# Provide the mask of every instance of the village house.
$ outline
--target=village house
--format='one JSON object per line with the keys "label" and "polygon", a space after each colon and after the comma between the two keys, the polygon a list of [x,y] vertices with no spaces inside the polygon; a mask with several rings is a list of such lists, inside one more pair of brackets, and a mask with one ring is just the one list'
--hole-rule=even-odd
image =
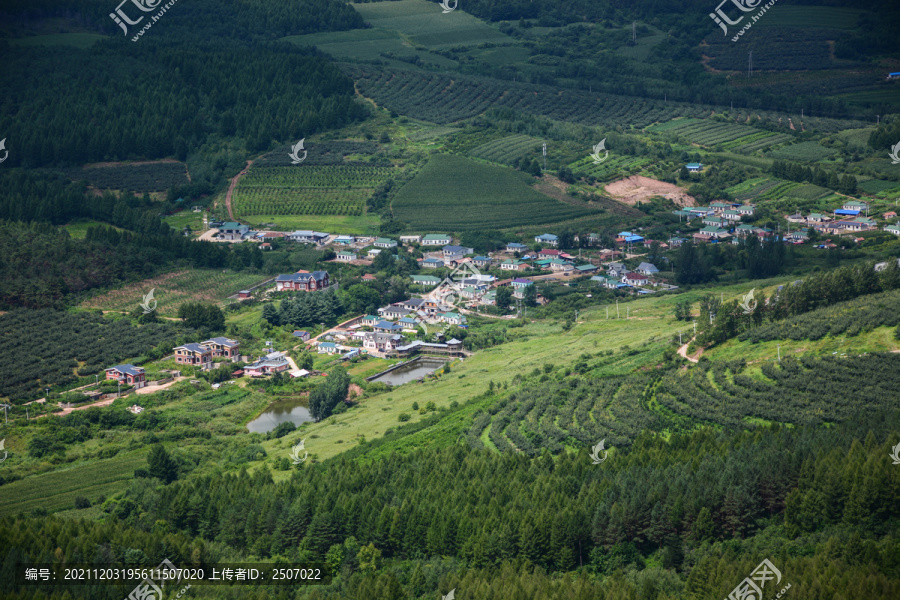
{"label": "village house", "polygon": [[397,247],[398,245],[397,241],[389,238],[380,237],[375,240],[373,245],[377,248],[383,248],[388,249]]}
{"label": "village house", "polygon": [[121,364],[105,369],[106,380],[114,380],[126,385],[132,385],[136,390],[146,386],[145,372],[144,368],[135,366],[131,364]]}
{"label": "village house", "polygon": [[622,282],[632,286],[638,286],[647,285],[649,282],[649,277],[640,273],[634,272],[626,274],[622,279]]}
{"label": "village house", "polygon": [[511,242],[506,245],[506,251],[511,252],[528,252],[528,247],[524,244],[516,242]]}
{"label": "village house", "polygon": [[743,216],[753,216],[755,212],[755,205],[749,204],[743,204],[745,205],[740,205],[734,208],[734,211]]}
{"label": "village house", "polygon": [[267,242],[264,242],[258,246],[260,250],[270,250],[273,248],[271,244]]}
{"label": "village house", "polygon": [[282,352],[272,352],[248,366],[244,367],[244,372],[251,377],[257,377],[271,374],[288,370],[290,365]]}
{"label": "village house", "polygon": [[228,240],[242,240],[249,232],[249,226],[234,222],[224,222],[218,229],[217,238]]}
{"label": "village house", "polygon": [[448,245],[452,242],[452,238],[448,235],[442,234],[427,234],[421,238],[421,245],[426,246],[443,246]]}
{"label": "village house", "polygon": [[433,258],[425,258],[420,265],[424,268],[438,268],[444,266],[444,262],[441,260]]}
{"label": "village house", "polygon": [[700,241],[714,241],[730,237],[730,235],[726,229],[713,226],[709,226],[701,229],[701,231],[693,235],[693,239]]}
{"label": "village house", "polygon": [[459,325],[465,323],[466,319],[465,316],[459,314],[454,312],[444,312],[438,314],[440,321],[453,325]]}
{"label": "village house", "polygon": [[414,312],[422,311],[428,314],[432,314],[440,310],[441,306],[437,301],[423,298],[412,298],[402,303],[402,306]]}
{"label": "village house", "polygon": [[190,343],[177,347],[173,349],[175,356],[175,362],[179,364],[184,364],[198,366],[204,369],[208,368],[211,364],[213,351],[205,346],[197,343]]}
{"label": "village house", "polygon": [[473,253],[475,249],[456,245],[447,245],[442,248],[444,261],[450,261],[461,260],[465,255]]}
{"label": "village house", "polygon": [[659,272],[658,268],[654,265],[650,263],[646,262],[641,262],[635,270],[637,273],[645,275],[649,277],[658,274]]}
{"label": "village house", "polygon": [[[383,308],[378,309],[379,314],[381,314],[383,318],[390,319],[396,319],[406,317],[414,311],[404,307],[402,303],[398,304],[393,304]],[[377,323],[373,326],[377,327]]]}
{"label": "village house", "polygon": [[370,327],[374,327],[375,323],[376,323],[382,319],[378,316],[372,315],[367,315],[360,320],[360,325]]}
{"label": "village house", "polygon": [[329,355],[338,353],[340,350],[335,342],[319,342],[316,347],[319,354],[329,354]]}
{"label": "village house", "polygon": [[397,334],[366,332],[363,338],[363,347],[368,350],[384,353],[390,352],[401,345],[403,339],[401,335]]}
{"label": "village house", "polygon": [[382,252],[382,249],[376,248],[371,248],[367,250],[367,257],[373,259]]}
{"label": "village house", "polygon": [[703,166],[701,163],[689,163],[685,165],[685,167],[689,172],[699,172],[702,170]]}
{"label": "village house", "polygon": [[591,264],[584,264],[580,265],[577,265],[573,268],[577,275],[583,275],[588,274],[594,272],[598,270],[598,266]]}
{"label": "village house", "polygon": [[805,224],[807,221],[806,217],[799,213],[794,213],[796,214],[789,215],[785,217],[788,222],[797,224],[801,223]]}
{"label": "village house", "polygon": [[812,224],[826,223],[833,219],[829,216],[818,213],[812,213],[806,217],[807,223]]}
{"label": "village house", "polygon": [[549,234],[545,233],[537,236],[534,239],[535,242],[543,244],[547,244],[554,247],[558,245],[558,236],[553,234]]}
{"label": "village house", "polygon": [[624,232],[619,232],[615,240],[617,245],[621,246],[644,242],[644,238],[642,236],[626,231],[622,231]]}
{"label": "village house", "polygon": [[217,337],[200,343],[201,345],[209,349],[212,353],[212,358],[218,358],[222,357],[231,359],[236,362],[240,355],[240,342],[224,337]]}
{"label": "village house", "polygon": [[483,268],[489,268],[492,263],[492,259],[487,256],[476,256],[472,258],[472,260],[476,267]]}
{"label": "village house", "polygon": [[679,247],[688,240],[686,238],[678,237],[671,237],[668,241],[668,243],[671,248],[675,248]]}
{"label": "village house", "polygon": [[522,261],[516,260],[505,260],[500,263],[500,270],[523,271],[527,269],[528,265]]}
{"label": "village house", "polygon": [[366,273],[362,278],[361,277],[362,281],[370,282],[378,280],[376,276],[370,273]]}
{"label": "village house", "polygon": [[398,324],[385,320],[381,320],[375,324],[374,328],[376,332],[389,333],[394,333],[398,332],[402,330],[402,326]]}
{"label": "village house", "polygon": [[800,229],[789,233],[784,236],[785,241],[789,241],[796,244],[807,242],[809,238],[809,230],[806,228],[802,228]]}
{"label": "village house", "polygon": [[884,231],[900,236],[900,223],[894,223],[894,224],[886,226],[884,229]]}
{"label": "village house", "polygon": [[605,283],[605,287],[609,289],[620,289],[625,287],[629,287],[629,285],[617,279],[613,278],[608,278]]}
{"label": "village house", "polygon": [[724,202],[714,202],[710,204],[710,208],[717,214],[721,213],[728,210],[732,210],[732,204]]}
{"label": "village house", "polygon": [[340,262],[349,262],[354,261],[358,259],[358,255],[352,251],[342,250],[336,254],[336,260]]}
{"label": "village house", "polygon": [[618,262],[614,262],[606,265],[606,272],[609,277],[614,278],[620,278],[631,271],[622,263]]}
{"label": "village house", "polygon": [[857,211],[857,213],[863,212],[867,211],[869,207],[867,203],[855,200],[849,200],[842,205],[842,209],[846,211]]}
{"label": "village house", "polygon": [[702,219],[702,224],[706,226],[715,227],[723,227],[723,228],[728,226],[728,221],[725,219],[720,217],[716,217],[706,217]]}
{"label": "village house", "polygon": [[329,287],[329,274],[325,271],[314,271],[311,273],[304,271],[300,271],[296,273],[277,275],[276,280],[276,291],[314,291],[324,289]]}
{"label": "village house", "polygon": [[322,232],[318,232],[309,230],[298,230],[289,234],[288,237],[291,241],[303,243],[313,243],[317,245],[321,245],[325,243],[330,236],[330,234]]}
{"label": "village house", "polygon": [[419,320],[411,316],[407,316],[400,319],[396,322],[405,330],[414,330],[417,326],[419,324]]}
{"label": "village house", "polygon": [[412,282],[416,285],[429,288],[433,287],[440,283],[440,279],[434,276],[418,275],[411,275]]}
{"label": "village house", "polygon": [[742,219],[742,214],[734,210],[727,210],[721,213],[722,217],[729,223],[734,222],[738,222]]}
{"label": "village house", "polygon": [[401,243],[407,244],[414,243],[419,244],[422,239],[420,235],[401,235],[399,238]]}
{"label": "village house", "polygon": [[297,338],[304,342],[310,340],[310,335],[308,331],[302,330],[293,330],[292,336]]}
{"label": "village house", "polygon": [[273,231],[265,231],[257,233],[257,238],[264,240],[269,240],[280,239],[284,238],[287,234],[283,232]]}
{"label": "village house", "polygon": [[569,272],[574,270],[574,266],[570,263],[566,261],[559,259],[551,259],[548,261],[548,265],[551,271],[558,272]]}

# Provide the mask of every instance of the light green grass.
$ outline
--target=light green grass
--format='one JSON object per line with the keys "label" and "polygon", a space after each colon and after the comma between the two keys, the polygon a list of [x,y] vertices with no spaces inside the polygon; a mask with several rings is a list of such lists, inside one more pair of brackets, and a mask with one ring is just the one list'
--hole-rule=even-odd
{"label": "light green grass", "polygon": [[468,45],[475,45],[487,42],[500,43],[509,43],[515,41],[473,16],[460,10],[444,14],[439,3],[422,0],[400,0],[400,1],[357,4],[352,5],[373,27],[398,31],[403,37],[416,44],[435,48]]}
{"label": "light green grass", "polygon": [[290,230],[305,229],[335,233],[354,234],[374,234],[381,219],[376,215],[365,214],[360,216],[310,215],[256,215],[249,217],[242,217],[242,221],[252,226],[264,223],[274,224],[273,230]]}
{"label": "light green grass", "polygon": [[340,60],[363,61],[370,61],[389,53],[399,58],[408,58],[415,57],[443,68],[456,68],[458,63],[441,55],[415,48],[410,42],[402,37],[398,31],[378,28],[333,32],[286,37],[281,40],[300,45],[310,45]]}
{"label": "light green grass", "polygon": [[8,40],[11,45],[27,47],[40,46],[67,46],[84,49],[107,37],[102,35],[89,33],[55,33],[57,34],[38,35]]}
{"label": "light green grass", "polygon": [[93,502],[100,495],[108,496],[124,489],[132,478],[135,469],[146,467],[147,448],[127,453],[123,453],[111,459],[92,461],[49,473],[34,476],[0,486],[0,515],[8,515],[43,507],[48,511],[72,508],[75,496],[83,495]]}
{"label": "light green grass", "polygon": [[254,285],[269,278],[269,276],[253,273],[214,269],[193,269],[168,273],[101,294],[82,303],[81,307],[117,311],[130,311],[137,307],[150,290],[154,289],[154,298],[157,302],[157,314],[165,316],[177,316],[178,307],[186,302],[224,302],[226,298],[240,290]]}
{"label": "light green grass", "polygon": [[73,239],[83,239],[86,237],[87,229],[91,227],[101,226],[106,227],[112,227],[118,231],[125,231],[125,230],[102,222],[90,220],[79,220],[63,226],[68,232]]}

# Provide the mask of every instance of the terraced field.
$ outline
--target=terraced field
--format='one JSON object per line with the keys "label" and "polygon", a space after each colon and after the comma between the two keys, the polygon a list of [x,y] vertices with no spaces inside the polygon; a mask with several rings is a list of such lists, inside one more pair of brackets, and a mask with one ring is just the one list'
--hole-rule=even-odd
{"label": "terraced field", "polygon": [[790,145],[773,151],[767,154],[767,158],[778,159],[785,159],[797,161],[815,162],[829,157],[836,153],[836,150],[822,146],[817,142],[801,142],[801,143]]}
{"label": "terraced field", "polygon": [[488,165],[455,155],[443,154],[433,156],[417,176],[398,191],[392,204],[395,219],[406,222],[413,231],[447,230],[456,232],[477,229],[495,229],[555,223],[594,214],[598,211],[557,201],[536,191],[529,185],[533,180],[530,176],[504,167]]}
{"label": "terraced field", "polygon": [[234,192],[232,203],[235,216],[240,217],[264,215],[321,215],[360,216],[364,214],[367,200],[378,185],[388,179],[392,171],[391,167],[331,165],[315,166],[302,167],[253,167],[240,181]]}
{"label": "terraced field", "polygon": [[519,134],[506,137],[480,145],[469,152],[469,156],[506,164],[510,164],[527,154],[540,149],[542,140],[529,136]]}
{"label": "terraced field", "polygon": [[592,176],[601,181],[609,181],[616,178],[636,173],[644,166],[651,163],[651,159],[643,157],[615,156],[611,154],[608,159],[596,165],[591,157],[586,157],[568,165],[573,172],[580,176]]}
{"label": "terraced field", "polygon": [[686,142],[707,147],[721,145],[723,149],[741,152],[750,152],[786,142],[793,138],[787,134],[778,134],[739,124],[697,119],[677,119],[667,123],[654,125],[646,129],[651,132],[671,134]]}

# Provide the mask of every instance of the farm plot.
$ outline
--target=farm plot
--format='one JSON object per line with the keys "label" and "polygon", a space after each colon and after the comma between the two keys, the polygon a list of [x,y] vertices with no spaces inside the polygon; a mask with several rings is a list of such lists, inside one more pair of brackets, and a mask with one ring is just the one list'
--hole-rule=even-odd
{"label": "farm plot", "polygon": [[242,289],[255,285],[266,279],[265,275],[210,269],[193,270],[172,272],[105,293],[82,303],[82,307],[116,311],[130,311],[137,307],[147,293],[153,288],[157,304],[157,312],[162,315],[175,316],[181,303],[200,301],[218,303]]}
{"label": "farm plot", "polygon": [[496,229],[553,223],[593,214],[597,211],[556,201],[538,192],[529,186],[531,178],[525,174],[502,167],[483,164],[460,156],[442,154],[433,156],[414,179],[399,190],[392,203],[395,219],[407,223],[410,229],[416,231],[445,230],[457,232],[480,229]]}
{"label": "farm plot", "polygon": [[100,496],[110,496],[126,487],[133,478],[135,469],[146,466],[147,449],[141,449],[106,460],[95,461],[63,470],[30,477],[9,483],[0,488],[0,515],[10,515],[38,508],[54,511],[72,508],[75,496],[82,495],[93,501]]}
{"label": "farm plot", "polygon": [[391,167],[353,166],[268,167],[252,168],[236,187],[233,199],[233,209],[236,216],[276,215],[322,215],[361,216],[365,211],[366,200],[370,197],[376,187],[391,176]]}
{"label": "farm plot", "polygon": [[859,184],[859,189],[868,194],[876,194],[893,189],[900,188],[900,182],[872,179]]}
{"label": "farm plot", "polygon": [[480,145],[469,152],[469,156],[506,164],[510,164],[527,154],[540,148],[541,141],[536,138],[525,135],[513,135],[496,140]]}
{"label": "farm plot", "polygon": [[590,157],[586,157],[569,165],[573,172],[580,176],[591,176],[601,181],[607,181],[625,174],[639,170],[644,166],[652,161],[648,158],[627,156],[610,156],[608,159],[596,165]]}
{"label": "farm plot", "polygon": [[671,134],[684,141],[706,147],[721,145],[726,150],[753,150],[767,147],[793,138],[785,134],[777,134],[744,125],[707,120],[689,119],[678,119],[668,124],[647,128],[652,132],[663,132]]}
{"label": "farm plot", "polygon": [[775,150],[767,154],[767,158],[776,159],[786,159],[795,161],[814,162],[827,158],[836,153],[836,150],[825,147],[816,142],[802,142]]}
{"label": "farm plot", "polygon": [[462,11],[457,11],[447,14],[443,14],[438,4],[421,0],[400,0],[392,2],[385,2],[354,4],[354,8],[375,28],[394,30],[418,44],[430,47],[445,47],[465,45],[476,45],[484,43],[508,43],[516,41],[476,18]]}
{"label": "farm plot", "polygon": [[368,166],[391,166],[391,162],[381,153],[378,143],[367,141],[305,141],[304,145],[307,155],[301,165],[293,165],[290,155],[292,144],[282,146],[262,156],[254,161],[253,169],[265,167],[291,167],[297,169],[325,165]]}
{"label": "farm plot", "polygon": [[84,180],[94,187],[100,189],[128,190],[139,193],[163,191],[175,186],[189,183],[186,164],[172,160],[162,161],[135,163],[103,163],[92,165],[88,165],[83,168],[73,168],[61,170],[65,176],[75,181]]}

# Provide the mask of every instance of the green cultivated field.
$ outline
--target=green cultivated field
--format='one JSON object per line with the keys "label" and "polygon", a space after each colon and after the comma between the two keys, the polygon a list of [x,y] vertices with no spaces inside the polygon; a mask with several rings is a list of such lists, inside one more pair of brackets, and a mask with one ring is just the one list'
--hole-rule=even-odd
{"label": "green cultivated field", "polygon": [[465,45],[475,45],[489,42],[496,43],[513,42],[515,41],[482,21],[460,10],[444,14],[439,3],[420,0],[399,0],[401,1],[357,4],[352,5],[374,28],[395,30],[416,44],[437,48]]}
{"label": "green cultivated field", "polygon": [[820,28],[853,29],[857,26],[858,20],[864,11],[855,9],[839,7],[807,6],[797,6],[783,5],[779,3],[768,13],[759,22],[761,27],[787,27]]}
{"label": "green cultivated field", "polygon": [[591,210],[573,206],[554,200],[532,189],[529,184],[533,179],[526,174],[497,166],[487,165],[455,155],[434,155],[415,178],[398,191],[392,203],[395,219],[406,223],[412,231],[446,230],[459,231],[478,229],[498,229],[555,223],[592,214]]}
{"label": "green cultivated field", "polygon": [[506,137],[480,145],[469,152],[470,156],[500,163],[509,164],[530,152],[540,151],[541,140],[530,136],[518,134]]}
{"label": "green cultivated field", "polygon": [[55,34],[38,35],[8,40],[11,45],[27,47],[34,46],[69,46],[81,49],[87,48],[99,41],[107,38],[107,36],[90,33],[59,33]]}
{"label": "green cultivated field", "polygon": [[199,301],[219,303],[242,289],[255,285],[268,278],[264,275],[211,269],[199,269],[195,270],[172,272],[107,292],[82,303],[82,307],[129,312],[138,306],[145,294],[154,289],[154,297],[157,302],[157,311],[159,315],[172,316],[177,314],[178,308],[182,303]]}
{"label": "green cultivated field", "polygon": [[10,515],[22,512],[28,512],[36,508],[43,508],[50,512],[73,507],[74,496],[83,495],[93,502],[100,496],[109,496],[124,489],[132,478],[135,469],[146,467],[147,449],[141,449],[106,460],[93,461],[50,473],[30,477],[3,485],[0,489],[0,515]]}
{"label": "green cultivated field", "polygon": [[378,185],[388,179],[392,171],[391,167],[348,165],[327,166],[269,167],[254,168],[240,180],[233,197],[232,204],[235,216],[239,218],[264,215],[327,215],[359,217],[365,213],[366,202]]}
{"label": "green cultivated field", "polygon": [[775,150],[767,154],[767,157],[773,159],[786,159],[796,161],[814,162],[825,159],[836,153],[836,150],[824,147],[817,142],[802,142]]}

